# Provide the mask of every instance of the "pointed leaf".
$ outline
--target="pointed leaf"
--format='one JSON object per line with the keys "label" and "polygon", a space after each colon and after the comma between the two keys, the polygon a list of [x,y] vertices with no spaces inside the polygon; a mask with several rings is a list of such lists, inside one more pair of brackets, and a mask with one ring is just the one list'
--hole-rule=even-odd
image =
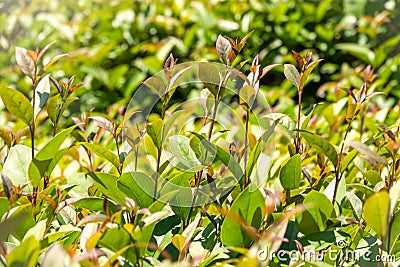
{"label": "pointed leaf", "polygon": [[56,135],[43,147],[40,150],[35,156],[29,166],[28,172],[29,174],[29,178],[31,181],[33,186],[38,186],[39,183],[44,174],[50,175],[49,171],[49,167],[56,156],[58,152],[60,147],[65,140],[76,127],[77,125],[71,127],[64,130],[60,132]]}
{"label": "pointed leaf", "polygon": [[34,60],[30,57],[29,57],[27,53],[28,51],[27,49],[19,47],[16,47],[16,53],[15,55],[17,64],[20,68],[24,74],[32,79],[34,79],[35,73],[35,64]]}
{"label": "pointed leaf", "polygon": [[49,68],[56,62],[61,58],[69,55],[67,54],[61,54],[59,55],[58,55],[51,59],[42,69],[44,72],[47,71],[48,67]]}
{"label": "pointed leaf", "polygon": [[292,157],[289,160],[282,168],[280,174],[280,182],[284,189],[292,190],[294,189],[298,189],[300,185],[301,179],[301,171],[302,173],[301,164],[301,159],[299,154],[297,154]]}
{"label": "pointed leaf", "polygon": [[21,120],[29,126],[33,123],[33,110],[31,105],[28,99],[20,92],[14,89],[8,88],[0,85],[0,95],[4,104],[8,111],[16,117]]}
{"label": "pointed leaf", "polygon": [[254,229],[258,230],[265,216],[265,200],[259,189],[251,184],[235,199],[222,225],[221,232],[221,241],[225,246],[242,247],[249,247],[254,240],[250,234],[246,231],[245,227],[250,226]]}
{"label": "pointed leaf", "polygon": [[100,157],[105,159],[118,169],[119,163],[119,161],[117,155],[112,152],[108,149],[100,145],[92,143],[83,142],[79,143],[84,146],[88,149],[93,153]]}
{"label": "pointed leaf", "polygon": [[302,87],[304,87],[307,80],[309,76],[312,71],[323,59],[319,59],[319,60],[314,61],[309,64],[301,76],[301,78],[300,83]]}
{"label": "pointed leaf", "polygon": [[376,163],[378,163],[386,165],[387,163],[385,159],[377,153],[376,152],[371,150],[367,145],[361,142],[355,141],[349,141],[349,145],[354,148],[369,159]]}
{"label": "pointed leaf", "polygon": [[219,35],[216,42],[216,46],[217,52],[219,56],[223,61],[226,65],[230,65],[231,61],[231,59],[229,59],[229,54],[230,54],[232,50],[232,46],[228,39],[227,39],[221,35]]}
{"label": "pointed leaf", "polygon": [[161,98],[165,95],[166,91],[166,86],[163,81],[163,80],[157,77],[153,76],[144,81],[143,84],[151,90]]}
{"label": "pointed leaf", "polygon": [[199,75],[199,79],[203,82],[205,86],[214,96],[218,96],[218,90],[220,83],[220,75],[218,70],[213,64],[205,62],[200,62],[199,64],[198,62]]}
{"label": "pointed leaf", "polygon": [[103,117],[99,116],[91,116],[90,118],[96,121],[99,127],[109,132],[113,135],[114,135],[114,127],[115,129],[114,123],[107,119]]}
{"label": "pointed leaf", "polygon": [[318,151],[323,153],[331,160],[335,167],[338,163],[338,156],[336,151],[334,147],[325,139],[315,134],[303,131],[302,130],[301,134],[310,146],[317,149]]}
{"label": "pointed leaf", "polygon": [[152,122],[152,123],[148,125],[146,130],[153,142],[157,149],[159,150],[161,149],[163,140],[162,141],[163,135],[163,122],[161,119],[157,119]]}
{"label": "pointed leaf", "polygon": [[300,75],[298,71],[294,65],[290,64],[285,64],[284,67],[284,74],[287,79],[298,89],[300,89]]}
{"label": "pointed leaf", "polygon": [[388,193],[385,190],[380,192],[376,193],[367,199],[364,205],[363,210],[363,216],[368,226],[372,228],[379,236],[386,236],[387,232],[387,227],[389,207],[390,198]]}

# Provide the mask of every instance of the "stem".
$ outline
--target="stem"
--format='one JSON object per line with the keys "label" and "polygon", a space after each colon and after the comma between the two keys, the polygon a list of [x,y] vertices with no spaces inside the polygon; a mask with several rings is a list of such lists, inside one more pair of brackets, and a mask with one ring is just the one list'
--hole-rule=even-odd
{"label": "stem", "polygon": [[244,150],[243,149],[244,157],[244,190],[249,185],[250,181],[250,180],[247,176],[247,167],[246,169],[247,161],[247,156],[248,138],[249,119],[250,111],[249,113],[250,108],[247,108],[246,113],[245,131]]}
{"label": "stem", "polygon": [[161,156],[161,150],[162,152],[161,148],[158,150],[157,159],[156,173],[155,184],[153,196],[153,201],[155,201],[156,200],[158,191],[157,191],[159,179],[159,172]]}
{"label": "stem", "polygon": [[332,202],[333,206],[334,205],[336,201],[336,197],[339,184],[340,180],[342,177],[343,173],[340,171],[341,169],[342,162],[343,158],[342,158],[344,147],[345,142],[348,136],[353,119],[351,119],[351,120],[348,124],[341,147],[339,155],[339,161],[337,167],[335,167],[335,185],[333,197]]}
{"label": "stem", "polygon": [[301,147],[300,139],[300,135],[301,121],[300,123],[301,117],[301,111],[302,93],[302,88],[300,88],[298,94],[298,111],[297,124],[296,141],[295,139],[296,154],[299,154],[300,152],[300,145]]}
{"label": "stem", "polygon": [[[208,141],[212,140],[211,139],[217,113],[219,103],[221,98],[220,93],[223,85],[229,73],[228,70],[229,70],[229,66],[227,66],[227,68],[221,81],[220,82],[217,95],[215,96],[214,97],[214,105],[213,116],[212,116],[210,125],[208,133]],[[201,170],[195,174],[195,189],[191,207],[190,208],[186,224],[185,226],[188,226],[190,222],[190,218],[194,208],[194,206],[197,200],[199,187],[201,178],[203,173],[203,170]]]}
{"label": "stem", "polygon": [[121,176],[122,173],[122,165],[120,157],[120,151],[118,141],[118,135],[117,135],[113,137],[115,138],[114,139],[116,144],[118,159],[118,171]]}

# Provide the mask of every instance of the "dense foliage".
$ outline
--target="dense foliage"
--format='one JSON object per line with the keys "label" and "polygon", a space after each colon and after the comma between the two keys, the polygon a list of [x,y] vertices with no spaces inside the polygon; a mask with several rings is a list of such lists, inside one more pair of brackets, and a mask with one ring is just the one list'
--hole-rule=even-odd
{"label": "dense foliage", "polygon": [[239,2],[201,1],[169,1],[147,2],[87,0],[45,1],[33,0],[0,2],[0,169],[2,182],[0,186],[0,264],[7,266],[241,266],[383,266],[398,266],[400,256],[400,161],[398,151],[400,147],[400,70],[399,2],[393,1],[243,1]]}

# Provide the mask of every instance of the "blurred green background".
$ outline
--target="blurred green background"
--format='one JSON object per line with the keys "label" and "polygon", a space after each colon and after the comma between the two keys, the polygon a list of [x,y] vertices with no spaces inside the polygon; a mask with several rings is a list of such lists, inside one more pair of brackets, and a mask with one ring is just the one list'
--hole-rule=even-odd
{"label": "blurred green background", "polygon": [[[79,105],[74,106],[75,112],[86,111],[93,107],[104,113],[108,107],[126,104],[135,90],[144,79],[161,70],[163,63],[171,51],[179,59],[178,63],[203,60],[219,62],[215,47],[215,42],[218,34],[240,38],[250,31],[254,30],[240,56],[240,60],[250,60],[259,53],[262,66],[275,63],[295,63],[291,50],[301,52],[312,51],[314,56],[325,59],[312,76],[310,83],[306,88],[306,102],[335,101],[337,86],[354,87],[360,86],[360,81],[351,77],[369,64],[377,69],[379,82],[374,90],[384,92],[397,101],[400,97],[400,55],[400,0],[348,0],[296,1],[292,0],[246,1],[188,1],[182,0],[166,1],[90,0],[1,0],[0,5],[0,84],[16,87],[29,95],[31,82],[24,78],[15,62],[14,55],[16,45],[33,50],[37,44],[41,48],[53,40],[58,40],[47,54],[48,59],[58,53],[69,53],[70,57],[62,59],[50,69],[55,78],[67,78],[76,74],[76,80],[86,84],[75,93],[80,96]],[[266,92],[270,105],[280,105],[286,100],[289,105],[297,92],[284,77],[281,69],[277,68],[262,80],[262,89]],[[177,97],[184,98],[187,93],[177,91]],[[286,111],[294,112],[291,105]]]}

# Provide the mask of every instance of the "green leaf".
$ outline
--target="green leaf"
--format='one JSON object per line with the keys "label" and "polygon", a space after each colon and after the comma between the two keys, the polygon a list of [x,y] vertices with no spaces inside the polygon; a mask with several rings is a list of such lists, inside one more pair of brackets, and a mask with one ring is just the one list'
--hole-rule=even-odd
{"label": "green leaf", "polygon": [[263,133],[264,134],[260,137],[252,151],[251,150],[250,154],[246,168],[246,172],[249,177],[252,173],[255,166],[258,162],[259,155],[260,155],[267,141],[274,132],[276,124],[272,124],[269,129]]}
{"label": "green leaf", "polygon": [[38,240],[32,236],[25,240],[18,246],[11,251],[7,258],[7,266],[12,267],[35,267],[37,264],[40,252],[40,244]]}
{"label": "green leaf", "polygon": [[362,215],[362,202],[354,193],[350,192],[346,192],[346,196],[353,209],[355,216],[357,220],[360,220]]}
{"label": "green leaf", "polygon": [[163,138],[163,122],[161,119],[157,119],[153,121],[152,121],[150,125],[147,126],[147,133],[148,133],[157,149],[158,150],[160,150],[162,146]]}
{"label": "green leaf", "polygon": [[319,152],[323,153],[331,160],[335,167],[338,163],[338,156],[336,151],[334,147],[325,139],[315,134],[303,131],[302,130],[301,134],[310,146],[317,149]]}
{"label": "green leaf", "polygon": [[199,161],[196,157],[195,152],[191,149],[190,144],[190,139],[187,137],[180,135],[175,135],[170,137],[169,137],[168,141],[172,154],[178,161],[180,163],[184,165],[184,168],[191,168],[202,164]]}
{"label": "green leaf", "polygon": [[[93,173],[89,173],[89,175],[99,190],[109,198],[113,200],[119,204],[124,205],[126,204],[125,197],[124,193],[117,187],[117,182],[118,178],[112,174],[100,172],[91,172]],[[133,196],[128,196],[131,197]]]}
{"label": "green leaf", "polygon": [[344,50],[348,52],[348,53],[365,62],[365,63],[372,64],[375,56],[373,51],[372,51],[367,47],[359,44],[351,43],[338,43],[340,44],[336,44],[336,49],[340,50]]}
{"label": "green leaf", "polygon": [[61,99],[60,95],[57,94],[49,99],[47,108],[47,112],[50,119],[54,126],[55,122],[56,123],[59,106]]}
{"label": "green leaf", "polygon": [[151,177],[143,173],[139,172],[129,172],[127,173],[123,173],[117,182],[117,188],[122,192],[128,197],[133,199],[140,208],[148,208],[153,202],[153,197],[152,195],[154,191],[155,182]]}
{"label": "green leaf", "polygon": [[383,237],[387,235],[387,229],[388,215],[390,198],[388,193],[385,190],[380,192],[376,193],[367,199],[364,205],[363,210],[363,216],[368,226],[372,228],[376,232],[378,236]]}
{"label": "green leaf", "polygon": [[35,101],[34,112],[34,118],[36,118],[38,114],[45,105],[50,95],[50,85],[49,74],[48,74],[42,78],[39,82],[36,88],[36,92],[35,97],[36,97]]}
{"label": "green leaf", "polygon": [[0,95],[7,110],[11,113],[16,117],[21,120],[29,126],[33,124],[33,110],[31,104],[27,98],[20,92],[14,89],[10,88],[0,85]]}
{"label": "green leaf", "polygon": [[201,135],[197,133],[191,132],[193,134],[201,140],[201,143],[208,152],[212,154],[215,154],[218,159],[231,171],[237,180],[237,181],[241,181],[241,180],[243,176],[243,171],[239,164],[236,161],[230,154],[220,147],[215,145],[211,143]]}
{"label": "green leaf", "polygon": [[301,80],[300,81],[301,87],[304,87],[307,80],[309,76],[312,71],[323,59],[319,59],[319,60],[314,61],[309,64],[306,69],[301,76]]}
{"label": "green leaf", "polygon": [[[226,216],[221,229],[221,241],[225,246],[242,247],[250,247],[250,246],[254,240],[247,230],[242,227],[247,226],[252,226],[257,232],[265,216],[265,200],[259,189],[252,184],[249,185],[235,200]],[[244,223],[241,223],[242,219]]]}
{"label": "green leaf", "polygon": [[300,185],[301,179],[301,158],[299,154],[297,154],[292,157],[289,160],[282,168],[280,174],[280,182],[284,189],[292,190],[294,189],[298,189]]}
{"label": "green leaf", "polygon": [[294,65],[290,64],[284,64],[284,74],[287,79],[298,89],[300,89],[300,75],[298,71]]}
{"label": "green leaf", "polygon": [[199,74],[199,78],[204,84],[207,89],[215,96],[217,96],[219,91],[220,79],[220,75],[219,71],[213,64],[205,62],[202,62],[198,63]]}
{"label": "green leaf", "polygon": [[239,91],[239,104],[249,108],[252,107],[253,104],[255,100],[256,95],[256,91],[252,86],[248,85],[244,85]]}
{"label": "green leaf", "polygon": [[163,81],[163,80],[157,77],[153,76],[144,81],[143,84],[155,93],[161,98],[165,95],[166,91],[166,86]]}
{"label": "green leaf", "polygon": [[119,163],[119,161],[117,155],[116,155],[108,149],[104,147],[97,144],[84,142],[79,143],[84,146],[88,149],[93,153],[100,157],[105,159],[118,169]]}
{"label": "green leaf", "polygon": [[15,230],[20,226],[29,215],[26,213],[20,213],[15,216],[8,218],[4,221],[0,222],[0,230],[1,228],[0,235],[0,243],[1,243],[7,240],[7,239],[10,234],[14,234]]}
{"label": "green leaf", "polygon": [[31,162],[31,148],[24,145],[18,144],[12,147],[11,147],[7,158],[4,163],[3,170],[3,174],[9,177],[14,186],[21,186],[29,183],[28,169]]}
{"label": "green leaf", "polygon": [[374,186],[378,183],[382,181],[381,175],[376,171],[374,170],[367,170],[367,171],[363,173],[364,177]]}
{"label": "green leaf", "polygon": [[326,223],[331,216],[333,211],[333,205],[326,196],[322,193],[315,191],[311,191],[306,197],[303,202],[307,209],[306,211],[301,212],[296,215],[296,223],[297,227],[303,234],[307,235],[325,230],[326,226]]}
{"label": "green leaf", "polygon": [[[65,140],[76,127],[78,125],[75,125],[60,132],[55,136],[43,147],[41,149],[35,156],[29,166],[28,173],[33,186],[38,186],[39,183],[44,174],[50,175],[49,171],[49,167],[55,157],[58,153],[60,147]],[[60,155],[58,158],[61,159]]]}
{"label": "green leaf", "polygon": [[371,150],[367,145],[361,142],[355,141],[348,141],[349,145],[354,148],[362,154],[369,160],[373,161],[373,163],[378,163],[386,165],[387,163],[385,159],[376,152]]}

